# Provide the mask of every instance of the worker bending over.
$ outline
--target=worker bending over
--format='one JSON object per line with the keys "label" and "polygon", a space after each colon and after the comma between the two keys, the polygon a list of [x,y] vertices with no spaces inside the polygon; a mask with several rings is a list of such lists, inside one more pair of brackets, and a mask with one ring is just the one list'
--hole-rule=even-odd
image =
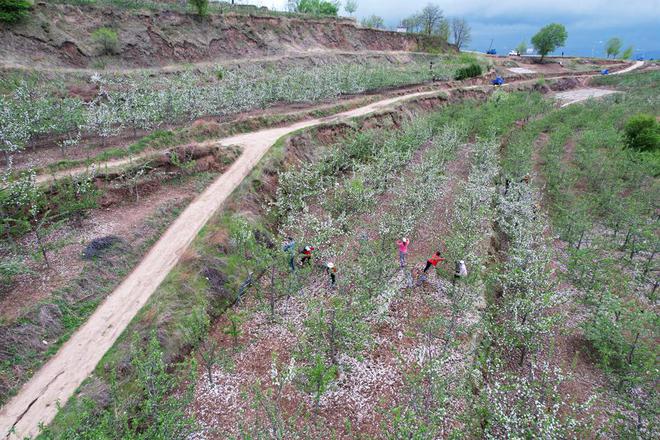
{"label": "worker bending over", "polygon": [[305,246],[303,250],[300,252],[304,255],[301,259],[301,265],[303,265],[311,263],[312,252],[317,249],[311,246]]}
{"label": "worker bending over", "polygon": [[426,265],[423,271],[425,274],[431,266],[436,267],[437,267],[437,264],[443,261],[445,261],[446,260],[439,255],[441,255],[440,251],[436,251],[434,255],[429,259],[427,260]]}

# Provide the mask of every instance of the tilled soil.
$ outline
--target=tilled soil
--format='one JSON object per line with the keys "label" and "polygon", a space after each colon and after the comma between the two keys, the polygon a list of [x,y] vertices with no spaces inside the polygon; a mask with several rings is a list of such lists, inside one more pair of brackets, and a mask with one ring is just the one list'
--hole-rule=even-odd
{"label": "tilled soil", "polygon": [[[393,274],[391,281],[394,296],[385,302],[385,315],[369,323],[376,342],[359,360],[346,354],[339,356],[340,374],[331,389],[322,396],[317,408],[309,395],[290,383],[283,390],[280,402],[284,416],[294,425],[302,423],[295,413],[302,409],[319,418],[312,426],[312,435],[322,435],[333,432],[341,438],[352,438],[356,435],[379,436],[383,424],[388,422],[390,409],[399,402],[405,382],[404,376],[409,366],[423,361],[429,348],[419,333],[420,321],[434,313],[429,304],[429,295],[438,303],[447,302],[441,287],[445,282],[429,275],[434,288],[408,289],[409,276],[406,269]],[[219,439],[238,434],[247,427],[260,423],[261,409],[253,407],[252,391],[256,386],[266,392],[274,389],[271,365],[275,357],[281,369],[286,367],[304,330],[304,321],[309,317],[308,302],[312,296],[322,302],[326,300],[325,276],[315,278],[298,294],[285,299],[278,307],[276,322],[272,322],[258,300],[252,297],[238,308],[237,312],[249,316],[244,325],[241,351],[231,356],[231,341],[217,332],[212,334],[230,355],[235,368],[228,370],[219,366],[214,367],[212,384],[205,375],[200,375],[192,410],[204,429],[194,437],[198,439]],[[409,263],[415,266],[422,265],[438,245],[436,238],[448,229],[456,187],[468,177],[470,145],[464,145],[446,168],[447,181],[442,188],[430,188],[439,195],[427,220],[422,221],[411,240]],[[363,216],[365,220],[376,218],[391,208],[389,194],[383,194],[379,199],[377,212]],[[351,250],[337,257],[338,268],[349,263]],[[426,144],[414,155],[412,163],[422,160]],[[215,328],[221,329],[228,325],[224,317]],[[457,360],[452,366],[459,369],[461,362]],[[346,431],[347,420],[352,427]]]}

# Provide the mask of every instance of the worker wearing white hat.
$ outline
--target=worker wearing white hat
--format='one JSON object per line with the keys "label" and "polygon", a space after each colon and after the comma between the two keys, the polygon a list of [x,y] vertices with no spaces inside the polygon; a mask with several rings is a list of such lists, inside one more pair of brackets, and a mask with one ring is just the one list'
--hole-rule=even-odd
{"label": "worker wearing white hat", "polygon": [[467,277],[468,274],[466,266],[464,260],[459,260],[458,262],[457,260],[455,267],[455,271],[453,280],[453,284],[455,284],[459,279]]}
{"label": "worker wearing white hat", "polygon": [[326,270],[329,275],[330,279],[330,285],[332,289],[335,286],[336,282],[336,276],[337,270],[335,266],[332,262],[328,262],[326,265]]}
{"label": "worker wearing white hat", "polygon": [[400,267],[404,269],[406,262],[406,258],[410,242],[408,238],[405,237],[400,240],[397,240],[396,244],[397,244],[399,252],[399,259]]}

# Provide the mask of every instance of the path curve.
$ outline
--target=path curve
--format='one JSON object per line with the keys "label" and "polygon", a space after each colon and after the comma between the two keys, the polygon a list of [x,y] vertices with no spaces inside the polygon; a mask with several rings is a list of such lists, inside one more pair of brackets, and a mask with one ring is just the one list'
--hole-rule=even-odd
{"label": "path curve", "polygon": [[635,63],[628,67],[619,71],[617,71],[610,74],[612,75],[617,75],[627,73],[640,68],[644,65],[644,61],[636,61]]}
{"label": "path curve", "polygon": [[[97,308],[90,317],[59,350],[20,390],[0,411],[0,435],[11,440],[37,436],[40,423],[48,425],[56,415],[58,403],[64,404],[80,385],[93,371],[101,359],[176,264],[201,229],[277,140],[283,136],[298,130],[347,118],[363,116],[411,99],[436,95],[438,90],[408,94],[383,100],[327,118],[307,120],[284,127],[275,128],[224,138],[219,141],[223,146],[237,145],[243,148],[241,156],[182,212],[129,275]],[[634,70],[643,64],[636,63],[625,71]]]}
{"label": "path curve", "polygon": [[189,63],[176,63],[159,66],[112,68],[103,69],[80,67],[40,67],[28,66],[12,62],[0,61],[0,69],[7,70],[15,69],[28,71],[37,70],[41,72],[78,74],[92,75],[96,73],[105,74],[126,74],[143,73],[147,74],[160,73],[174,73],[211,67],[239,65],[245,63],[273,62],[291,58],[303,58],[326,55],[342,56],[347,55],[360,55],[364,56],[373,55],[424,55],[429,56],[429,52],[407,51],[363,50],[353,51],[334,49],[316,48],[308,50],[291,50],[275,55],[245,58],[222,59]]}
{"label": "path curve", "polygon": [[[64,404],[80,385],[93,371],[98,363],[175,265],[201,229],[277,140],[285,135],[298,130],[342,119],[367,115],[397,103],[423,96],[432,96],[438,91],[414,93],[384,100],[327,118],[303,121],[286,127],[275,128],[226,138],[219,141],[222,145],[238,145],[244,148],[241,156],[199,196],[188,206],[160,238],[130,275],[113,291],[88,319],[59,350],[20,390],[0,411],[0,433],[7,439],[20,439],[38,435],[40,423],[49,424],[57,413],[57,402]],[[7,434],[13,428],[15,433]]]}

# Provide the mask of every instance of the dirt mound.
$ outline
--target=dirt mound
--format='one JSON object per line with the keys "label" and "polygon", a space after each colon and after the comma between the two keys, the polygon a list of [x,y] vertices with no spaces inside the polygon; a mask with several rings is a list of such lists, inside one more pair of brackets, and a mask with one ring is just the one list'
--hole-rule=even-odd
{"label": "dirt mound", "polygon": [[[35,6],[32,17],[21,24],[0,29],[0,38],[3,42],[0,52],[0,58],[9,65],[96,67],[107,64],[122,67],[160,66],[174,63],[274,56],[295,51],[331,50],[362,51],[366,50],[409,51],[428,46],[429,42],[407,34],[359,28],[352,20],[332,19],[304,19],[281,16],[264,16],[228,14],[212,15],[202,21],[193,15],[170,11],[133,10],[85,5],[81,6],[48,4],[41,2]],[[119,45],[114,56],[102,57],[100,48],[92,39],[92,33],[102,27],[111,28],[118,34]]]}
{"label": "dirt mound", "polygon": [[579,78],[561,78],[557,80],[550,82],[549,86],[550,90],[555,91],[564,91],[573,89],[580,86],[581,83]]}
{"label": "dirt mound", "polygon": [[94,239],[87,245],[83,251],[83,258],[88,260],[101,255],[107,250],[113,246],[121,242],[120,238],[116,236],[110,235],[111,236],[102,237]]}

